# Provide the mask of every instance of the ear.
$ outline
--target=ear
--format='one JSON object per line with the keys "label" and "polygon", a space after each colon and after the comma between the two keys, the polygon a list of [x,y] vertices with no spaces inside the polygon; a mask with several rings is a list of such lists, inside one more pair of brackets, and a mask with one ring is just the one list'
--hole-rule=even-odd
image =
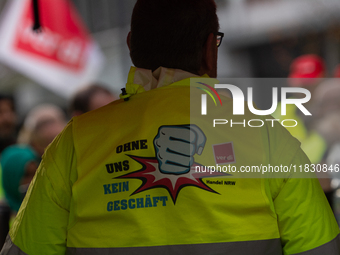
{"label": "ear", "polygon": [[127,36],[127,42],[126,40],[129,50],[131,50],[130,45],[131,32],[130,30]]}
{"label": "ear", "polygon": [[210,33],[207,39],[205,46],[205,52],[206,66],[208,70],[209,70],[213,69],[214,63],[214,54],[215,50],[213,42],[217,40],[215,40],[215,35],[212,33]]}
{"label": "ear", "polygon": [[205,73],[209,75],[209,76],[214,75],[215,69],[216,69],[217,55],[217,48],[216,41],[214,33],[210,33],[208,37],[204,46],[203,51],[201,69],[201,75]]}

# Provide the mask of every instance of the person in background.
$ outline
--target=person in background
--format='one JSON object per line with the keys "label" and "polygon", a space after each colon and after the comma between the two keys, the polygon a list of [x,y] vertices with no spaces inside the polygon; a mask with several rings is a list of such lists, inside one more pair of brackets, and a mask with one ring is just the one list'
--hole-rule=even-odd
{"label": "person in background", "polygon": [[321,162],[322,164],[326,163],[329,169],[327,178],[328,176],[337,179],[329,183],[329,179],[325,178],[319,180],[323,181],[323,185],[327,184],[328,189],[325,192],[328,199],[332,205],[339,221],[339,205],[334,205],[334,189],[338,189],[340,186],[334,185],[340,178],[339,170],[335,168],[340,161],[339,147],[340,143],[340,79],[328,79],[322,82],[316,89],[314,95],[314,100],[313,123],[312,128],[318,132],[324,139],[327,145],[327,149]]}
{"label": "person in background", "polygon": [[[297,57],[291,64],[288,80],[288,85],[292,87],[299,87],[307,89],[311,94],[311,99],[306,103],[304,103],[304,106],[313,116],[306,116],[297,108],[295,104],[290,104],[286,105],[287,113],[284,117],[281,114],[281,104],[279,104],[273,115],[276,119],[292,119],[296,120],[298,124],[293,127],[286,127],[287,130],[296,138],[301,142],[301,147],[313,164],[317,164],[322,163],[327,151],[327,142],[319,133],[315,128],[314,124],[316,119],[317,110],[316,96],[318,87],[326,77],[326,69],[325,64],[322,58],[313,54],[308,54]],[[329,173],[317,173],[321,185],[331,206],[333,206],[332,200],[333,194],[333,190],[331,186],[331,179]],[[303,96],[305,95],[297,93],[292,96],[297,97]]]}
{"label": "person in background", "polygon": [[18,211],[23,200],[29,185],[33,177],[40,162],[40,156],[28,145],[10,145],[2,152],[0,161],[2,170],[1,176],[5,197],[1,202],[0,225],[0,248],[4,244],[6,236],[10,227],[10,220],[13,219]]}
{"label": "person in background", "polygon": [[[311,124],[313,120],[313,117],[303,115],[301,111],[297,108],[295,104],[288,104],[286,107],[287,114],[285,116],[281,116],[281,104],[279,104],[273,115],[276,119],[293,119],[297,121],[298,125],[294,127],[285,127],[289,132],[301,142],[301,147],[310,159],[312,163],[319,163],[322,159],[326,150],[326,143],[320,135],[311,128]],[[291,63],[290,72],[288,79],[288,85],[292,87],[301,87],[309,90],[312,96],[308,103],[304,103],[304,107],[312,113],[314,110],[314,91],[320,83],[325,77],[325,65],[323,59],[316,55],[309,54],[307,55],[303,55],[297,58]],[[305,95],[297,93],[292,96],[297,97],[303,96]]]}
{"label": "person in background", "polygon": [[70,105],[69,110],[72,117],[80,115],[86,112],[94,110],[103,106],[115,100],[116,98],[110,91],[103,86],[98,84],[94,84],[82,88],[75,93],[70,101]]}
{"label": "person in background", "polygon": [[[0,94],[0,155],[5,148],[16,143],[17,127],[17,115],[15,109],[15,102],[13,96],[1,93]],[[9,228],[8,224],[10,216],[10,208],[6,202],[5,202],[3,186],[2,185],[2,170],[0,166],[0,247],[2,247]]]}
{"label": "person in background", "polygon": [[13,212],[17,212],[25,195],[29,185],[31,181],[40,162],[40,158],[33,148],[28,145],[13,145],[6,148],[3,152],[1,156],[2,177],[5,194],[6,201],[10,207]]}
{"label": "person in background", "polygon": [[27,115],[24,122],[23,126],[19,132],[18,139],[18,144],[29,144],[37,153],[41,158],[46,148],[53,140],[63,129],[66,125],[67,122],[65,113],[57,106],[50,104],[43,104],[37,106],[31,110]]}
{"label": "person in background", "polygon": [[66,118],[64,112],[57,106],[50,104],[41,104],[30,110],[25,119],[23,126],[19,132],[18,139],[18,144],[7,147],[3,152],[1,156],[1,161],[2,175],[1,175],[5,198],[2,202],[0,217],[1,222],[0,231],[0,246],[4,243],[9,227],[9,218],[7,207],[12,218],[18,211],[25,194],[40,162],[40,159],[46,148],[63,129],[66,124]]}
{"label": "person in background", "polygon": [[16,143],[17,113],[16,115],[14,99],[11,95],[0,94],[0,153],[8,146]]}

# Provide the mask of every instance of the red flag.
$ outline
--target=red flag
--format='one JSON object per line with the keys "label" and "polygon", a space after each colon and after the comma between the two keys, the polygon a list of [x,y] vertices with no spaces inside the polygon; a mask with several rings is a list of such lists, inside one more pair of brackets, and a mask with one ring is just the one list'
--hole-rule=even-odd
{"label": "red flag", "polygon": [[0,30],[0,60],[42,84],[59,93],[66,96],[70,95],[76,88],[92,81],[95,79],[102,65],[103,57],[98,47],[94,42],[75,9],[69,0],[39,0],[40,20],[42,27],[42,32],[38,33],[32,30],[33,24],[33,9],[31,0],[11,0],[3,14]]}

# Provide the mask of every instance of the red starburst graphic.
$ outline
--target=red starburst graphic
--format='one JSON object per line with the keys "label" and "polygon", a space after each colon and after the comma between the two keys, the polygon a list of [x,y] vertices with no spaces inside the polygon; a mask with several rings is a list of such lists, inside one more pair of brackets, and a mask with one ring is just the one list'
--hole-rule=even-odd
{"label": "red starburst graphic", "polygon": [[142,165],[141,169],[136,171],[116,178],[133,178],[141,180],[142,182],[141,186],[130,195],[134,195],[143,191],[155,188],[165,188],[169,193],[175,205],[179,193],[181,189],[187,186],[194,186],[202,189],[207,191],[219,194],[208,186],[202,181],[202,178],[224,176],[231,175],[226,173],[218,172],[210,172],[195,171],[196,167],[201,165],[194,163],[189,172],[185,174],[176,175],[174,174],[165,174],[159,171],[157,158],[151,158],[139,157],[128,155],[133,159]]}

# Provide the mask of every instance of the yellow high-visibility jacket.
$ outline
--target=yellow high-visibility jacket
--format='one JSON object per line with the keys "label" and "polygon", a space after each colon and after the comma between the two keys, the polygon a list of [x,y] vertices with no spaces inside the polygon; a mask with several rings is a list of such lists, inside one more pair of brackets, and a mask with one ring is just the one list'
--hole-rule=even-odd
{"label": "yellow high-visibility jacket", "polygon": [[[201,254],[308,254],[339,254],[339,228],[317,179],[298,174],[299,168],[309,166],[309,160],[300,148],[300,143],[279,124],[264,120],[269,117],[255,116],[248,112],[243,116],[232,116],[232,98],[221,97],[222,105],[216,105],[210,99],[207,106],[208,114],[201,117],[201,96],[203,92],[190,83],[190,79],[173,80],[175,70],[163,69],[159,79],[167,84],[147,91],[137,83],[137,76],[138,69],[131,68],[127,88],[128,101],[121,99],[99,109],[74,118],[48,148],[15,221],[1,255],[24,254],[34,255],[71,254]],[[198,153],[193,153],[193,166],[188,172],[177,174],[160,172],[160,164],[169,164],[162,155],[158,154],[159,146],[173,142],[177,144],[187,143],[184,138],[169,136],[165,143],[159,138],[169,131],[184,130],[190,133],[190,148]],[[225,119],[247,123],[251,118],[264,121],[263,127],[219,125],[213,126],[213,118]],[[258,169],[284,166],[291,167],[291,172],[262,174],[262,173],[241,172],[241,169]],[[201,149],[194,148],[200,138],[205,141]],[[228,166],[233,167],[235,172],[227,170]],[[182,154],[169,150],[164,150],[173,154]]]}

